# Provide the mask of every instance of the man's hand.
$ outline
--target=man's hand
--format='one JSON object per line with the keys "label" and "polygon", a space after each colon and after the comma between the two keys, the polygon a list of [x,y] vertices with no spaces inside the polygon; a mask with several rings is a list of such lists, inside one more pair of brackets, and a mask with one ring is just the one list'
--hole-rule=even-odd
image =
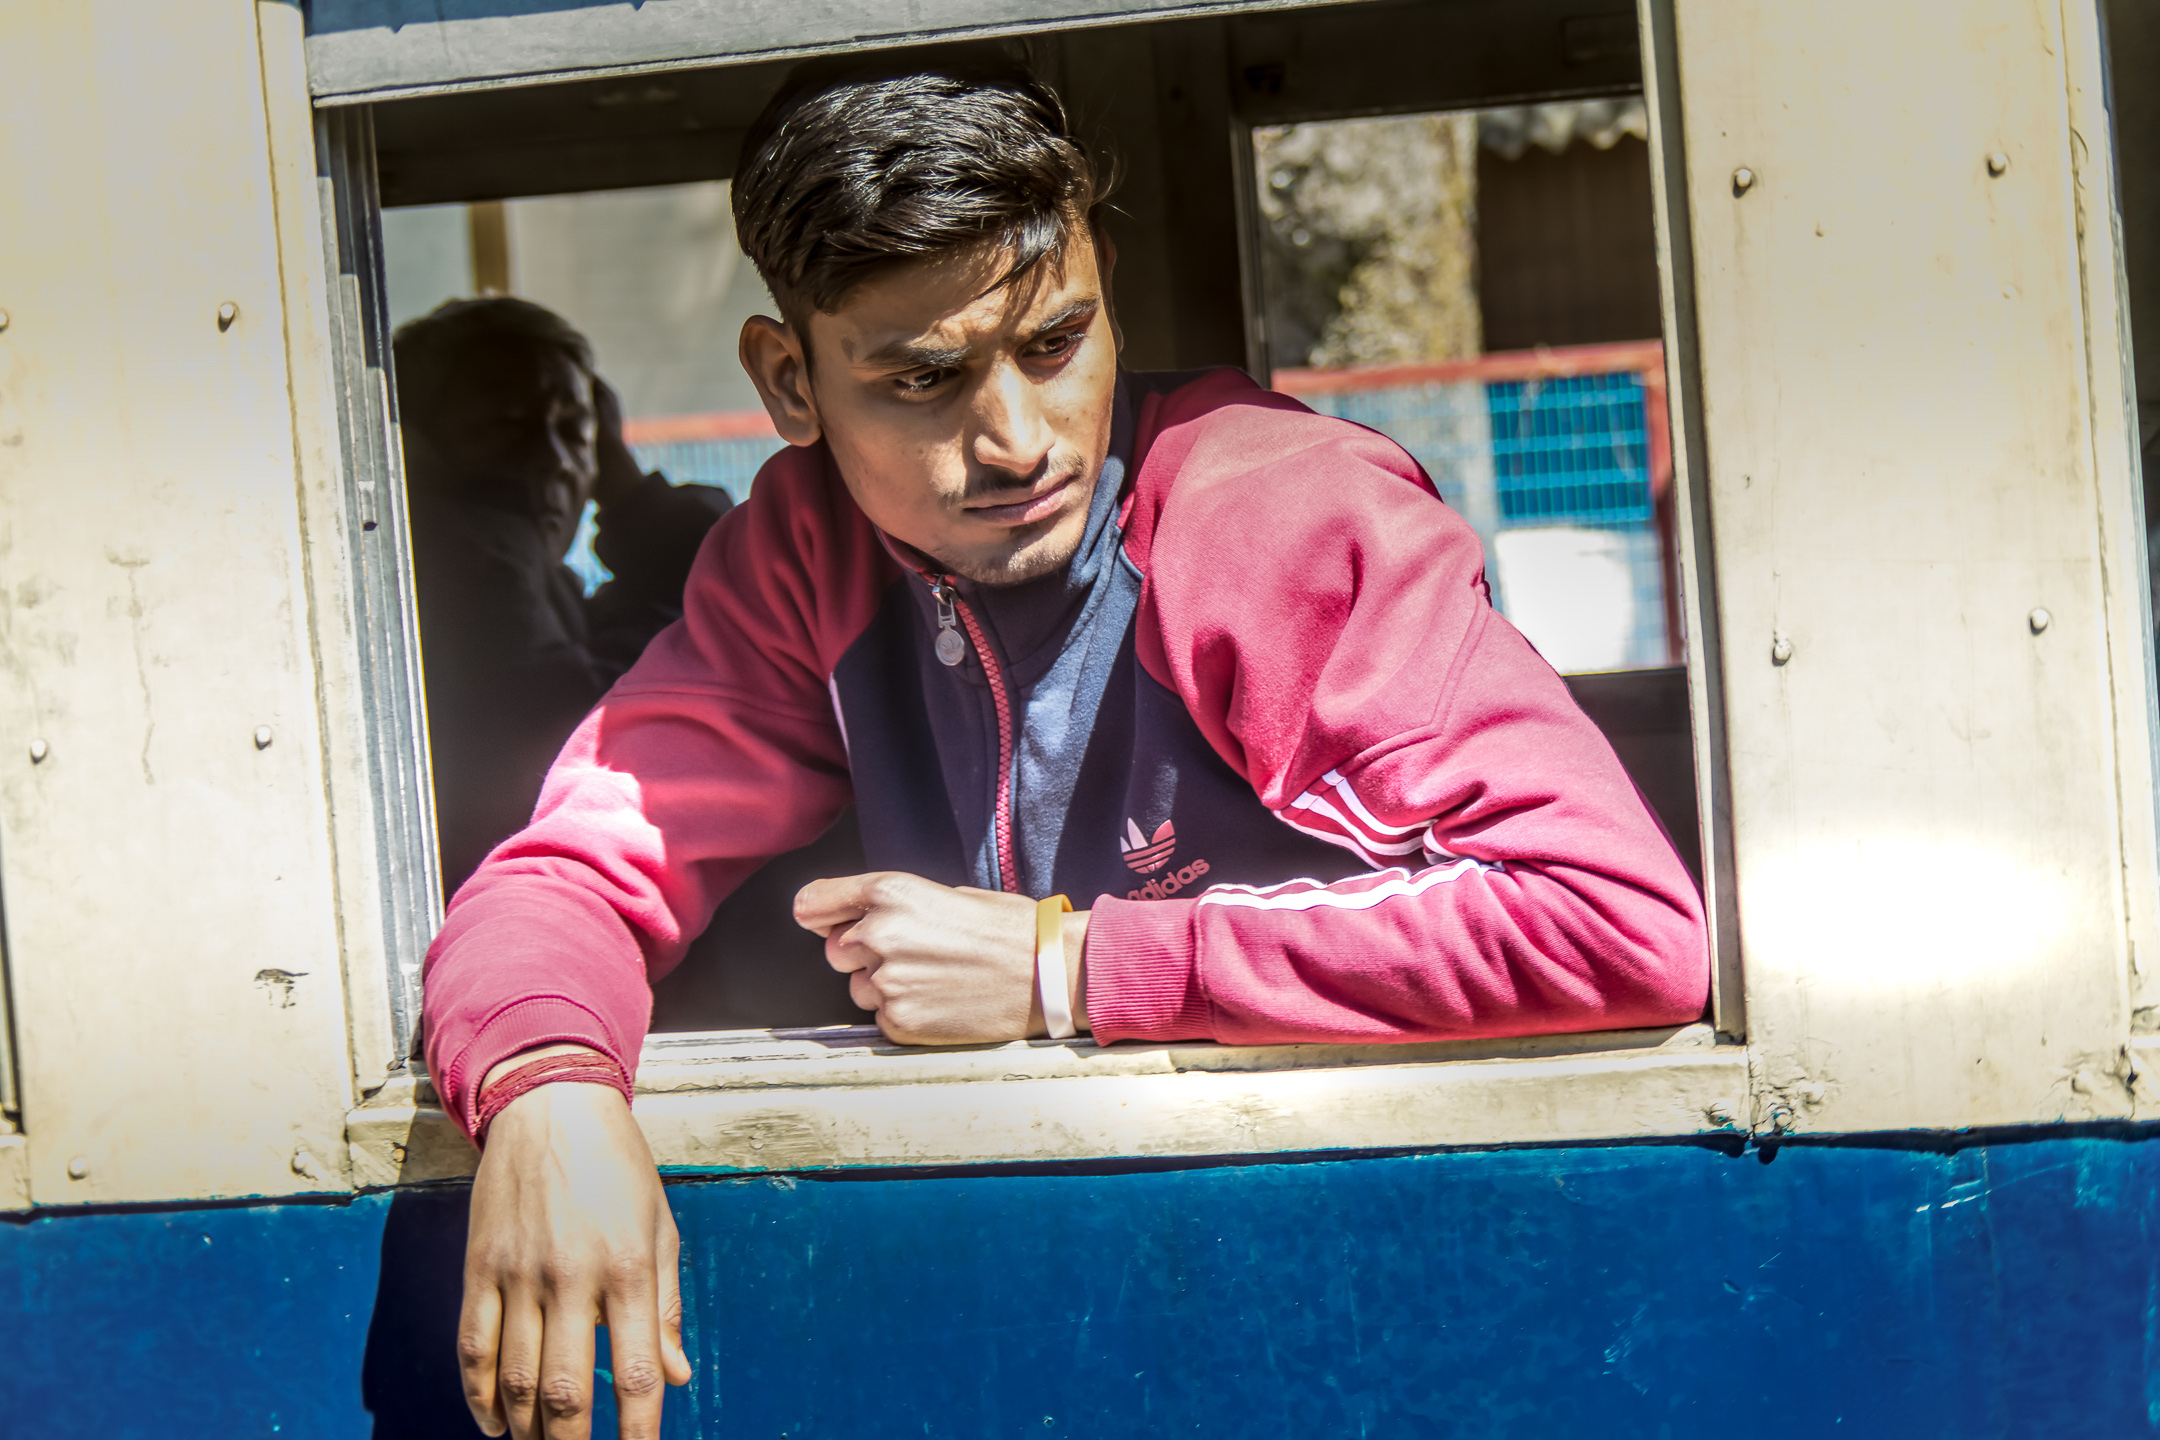
{"label": "man's hand", "polygon": [[[958,1044],[1003,1041],[1044,1033],[1045,1026],[1035,985],[1036,902],[1025,897],[965,887],[951,888],[908,874],[884,872],[814,881],[797,894],[794,913],[799,924],[825,937],[828,962],[850,977],[853,1003],[874,1013],[888,1038],[900,1044]],[[1086,1031],[1082,955],[1088,915],[1082,911],[1063,917],[1067,981],[1076,1025]]]}
{"label": "man's hand", "polygon": [[596,420],[595,458],[596,475],[592,499],[604,510],[625,498],[647,478],[624,439],[621,402],[613,388],[596,375],[591,382]]}
{"label": "man's hand", "polygon": [[[658,1440],[664,1383],[687,1384],[692,1374],[680,1338],[679,1241],[649,1150],[621,1095],[605,1085],[550,1082],[513,1101],[493,1119],[473,1192],[458,1346],[465,1393],[477,1423],[486,1434],[526,1440],[584,1440],[590,1434],[596,1324],[606,1323],[623,1440]],[[550,1046],[514,1057],[490,1073],[490,1081],[524,1060],[582,1047]]]}

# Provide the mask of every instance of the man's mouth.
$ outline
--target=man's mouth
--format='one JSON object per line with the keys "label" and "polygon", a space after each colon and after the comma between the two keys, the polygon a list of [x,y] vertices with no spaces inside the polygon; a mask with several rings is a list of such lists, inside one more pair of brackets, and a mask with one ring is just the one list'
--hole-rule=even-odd
{"label": "man's mouth", "polygon": [[1062,508],[1076,475],[1068,474],[1049,482],[1020,499],[964,507],[966,514],[973,519],[1001,527],[1019,527],[1038,522],[1054,515]]}

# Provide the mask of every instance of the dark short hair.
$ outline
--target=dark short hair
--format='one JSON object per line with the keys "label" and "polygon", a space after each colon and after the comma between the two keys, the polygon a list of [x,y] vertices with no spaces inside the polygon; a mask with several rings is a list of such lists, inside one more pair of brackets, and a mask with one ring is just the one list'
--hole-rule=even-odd
{"label": "dark short hair", "polygon": [[858,285],[891,265],[993,243],[1012,257],[1000,284],[1008,284],[1062,250],[1070,227],[1090,216],[1108,190],[1106,170],[1075,135],[1062,100],[1021,64],[1001,57],[976,57],[918,67],[806,69],[764,110],[747,135],[731,194],[739,242],[788,319],[797,323],[811,311],[832,313]]}
{"label": "dark short hair", "polygon": [[560,351],[590,377],[595,368],[590,342],[564,318],[539,304],[513,297],[493,296],[445,302],[426,315],[400,324],[393,336],[394,365],[401,422],[425,429],[458,367],[477,344],[507,339],[528,341]]}

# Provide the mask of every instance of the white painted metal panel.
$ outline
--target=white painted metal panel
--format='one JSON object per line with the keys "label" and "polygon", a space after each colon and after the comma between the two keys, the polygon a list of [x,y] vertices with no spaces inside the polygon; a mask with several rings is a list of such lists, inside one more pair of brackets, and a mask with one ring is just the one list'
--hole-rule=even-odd
{"label": "white painted metal panel", "polygon": [[703,64],[1164,18],[1286,8],[1313,0],[965,0],[645,0],[581,4],[547,0],[317,0],[309,7],[307,51],[312,90],[320,99],[349,101],[540,79],[588,76],[682,65]]}
{"label": "white painted metal panel", "polygon": [[2143,707],[2124,715],[2109,658],[2121,607],[2110,605],[2104,514],[2122,511],[2124,466],[2096,463],[2092,367],[2116,364],[2113,336],[2089,336],[2086,286],[2114,287],[2112,254],[2082,252],[2072,99],[2066,94],[2066,30],[2089,31],[2090,5],[1976,0],[1881,5],[1865,0],[1678,0],[1676,11],[1708,479],[1722,637],[1748,1030],[1764,1118],[1801,1131],[1960,1126],[2127,1113],[2120,1049],[2127,1032],[2122,746],[2147,746]]}
{"label": "white painted metal panel", "polygon": [[254,6],[188,0],[152,5],[10,6],[0,58],[0,310],[0,652],[0,833],[31,1189],[38,1204],[285,1193],[342,1186],[342,1122],[352,1094],[299,494],[300,472],[317,439],[296,450],[277,215]]}

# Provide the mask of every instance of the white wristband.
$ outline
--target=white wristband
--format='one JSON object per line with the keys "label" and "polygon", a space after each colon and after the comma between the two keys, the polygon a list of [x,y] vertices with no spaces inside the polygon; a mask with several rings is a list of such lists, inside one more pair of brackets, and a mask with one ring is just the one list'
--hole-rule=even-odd
{"label": "white wristband", "polygon": [[1063,940],[1063,916],[1074,908],[1064,895],[1052,895],[1037,903],[1036,981],[1048,1035],[1054,1039],[1070,1038],[1077,1033],[1071,1009],[1069,983]]}

